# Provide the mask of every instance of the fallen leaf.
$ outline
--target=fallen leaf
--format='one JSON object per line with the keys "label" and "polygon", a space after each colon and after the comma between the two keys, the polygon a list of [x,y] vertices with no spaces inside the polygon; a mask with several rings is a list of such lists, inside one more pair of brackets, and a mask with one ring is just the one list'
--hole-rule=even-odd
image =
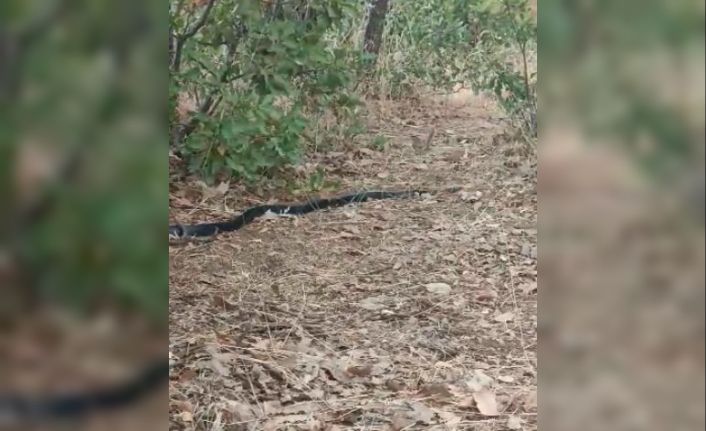
{"label": "fallen leaf", "polygon": [[232,302],[227,299],[222,295],[218,295],[213,297],[213,306],[220,311],[232,311],[237,308],[236,304]]}
{"label": "fallen leaf", "polygon": [[472,396],[468,395],[464,396],[459,396],[456,402],[454,403],[459,407],[468,408],[472,408],[475,404],[475,402]]}
{"label": "fallen leaf", "polygon": [[451,412],[436,410],[437,414],[441,419],[441,421],[445,424],[447,428],[454,429],[462,422],[462,418]]}
{"label": "fallen leaf", "polygon": [[416,422],[402,413],[396,413],[392,418],[390,425],[390,431],[400,431],[412,427]]}
{"label": "fallen leaf", "polygon": [[422,422],[428,424],[433,420],[435,414],[434,411],[425,405],[419,402],[410,402],[409,405],[413,409],[412,416],[415,419],[419,422]]}
{"label": "fallen leaf", "polygon": [[402,391],[405,387],[404,383],[396,380],[388,380],[385,382],[385,386],[390,390],[396,392]]}
{"label": "fallen leaf", "polygon": [[377,311],[385,308],[385,303],[387,297],[382,295],[381,296],[369,297],[364,299],[360,301],[359,306],[364,309],[371,311]]}
{"label": "fallen leaf", "polygon": [[208,346],[206,349],[209,354],[211,355],[211,359],[208,363],[210,369],[214,371],[223,377],[230,377],[230,372],[229,367],[223,362],[228,360],[228,355],[223,354],[219,352],[217,347],[213,346]]}
{"label": "fallen leaf", "polygon": [[528,412],[532,412],[537,410],[538,405],[537,392],[535,391],[529,391],[531,392],[527,393],[524,399],[523,406],[525,411]]}
{"label": "fallen leaf", "polygon": [[496,322],[505,323],[512,321],[514,318],[514,313],[512,312],[507,312],[495,316],[494,319]]}
{"label": "fallen leaf", "polygon": [[357,226],[353,225],[347,225],[343,227],[343,230],[351,234],[356,235],[360,235],[360,230]]}
{"label": "fallen leaf", "polygon": [[430,283],[426,285],[426,290],[431,293],[439,295],[447,295],[449,294],[451,290],[451,286],[447,285],[449,284],[438,282],[440,283]]}
{"label": "fallen leaf", "polygon": [[242,402],[231,400],[226,400],[226,404],[229,412],[233,414],[234,419],[238,421],[248,421],[256,418],[257,416],[256,410],[248,404]]}
{"label": "fallen leaf", "polygon": [[179,419],[184,422],[189,423],[193,422],[193,415],[191,412],[185,411],[183,411],[178,414]]}
{"label": "fallen leaf", "polygon": [[489,390],[485,389],[474,393],[473,396],[476,406],[481,415],[486,416],[496,416],[499,414],[495,394]]}
{"label": "fallen leaf", "polygon": [[174,400],[171,404],[181,411],[184,412],[188,412],[192,413],[194,409],[192,404],[190,402],[186,401]]}
{"label": "fallen leaf", "polygon": [[527,243],[526,243],[522,245],[520,253],[524,256],[526,257],[530,257],[532,252],[531,245]]}
{"label": "fallen leaf", "polygon": [[204,199],[210,199],[223,196],[229,191],[230,185],[228,182],[221,182],[218,186],[214,187],[210,187],[205,183],[200,181],[199,184],[203,190],[203,195]]}
{"label": "fallen leaf", "polygon": [[522,420],[521,418],[517,416],[512,415],[508,417],[507,423],[507,427],[512,430],[517,430],[522,429]]}
{"label": "fallen leaf", "polygon": [[339,366],[339,365],[330,360],[326,360],[321,362],[320,367],[321,369],[326,371],[331,379],[335,380],[339,382],[346,382],[350,380],[348,376]]}
{"label": "fallen leaf", "polygon": [[294,414],[292,415],[280,416],[276,416],[268,420],[263,424],[261,429],[265,431],[276,431],[284,429],[291,429],[291,427],[285,426],[290,424],[299,423],[306,421],[310,416],[307,414]]}
{"label": "fallen leaf", "polygon": [[497,293],[493,291],[488,290],[486,291],[482,291],[477,293],[475,297],[475,300],[479,302],[493,301],[493,300],[497,299]]}
{"label": "fallen leaf", "polygon": [[473,376],[465,382],[469,389],[474,392],[480,391],[487,388],[493,384],[494,380],[480,370],[474,370]]}
{"label": "fallen leaf", "polygon": [[197,377],[198,375],[196,371],[192,369],[188,368],[186,368],[179,374],[178,379],[181,382],[187,382],[191,381]]}
{"label": "fallen leaf", "polygon": [[369,365],[364,365],[366,366],[352,366],[347,368],[346,371],[350,376],[357,377],[366,377],[370,376],[372,369],[373,368]]}
{"label": "fallen leaf", "polygon": [[424,396],[435,398],[451,398],[452,395],[447,385],[439,383],[431,383],[423,386],[420,391]]}
{"label": "fallen leaf", "polygon": [[535,282],[530,282],[532,283],[528,283],[522,284],[519,288],[519,289],[523,294],[528,295],[537,291],[537,283]]}

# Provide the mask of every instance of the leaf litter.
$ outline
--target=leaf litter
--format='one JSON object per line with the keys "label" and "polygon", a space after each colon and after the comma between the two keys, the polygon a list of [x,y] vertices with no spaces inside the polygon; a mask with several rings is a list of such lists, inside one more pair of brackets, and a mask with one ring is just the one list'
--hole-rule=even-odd
{"label": "leaf litter", "polygon": [[[346,166],[330,175],[344,190],[430,188],[460,185],[460,192],[435,194],[418,199],[371,202],[336,210],[316,212],[301,218],[258,221],[240,231],[203,244],[170,248],[170,353],[173,366],[170,387],[170,430],[536,430],[536,162],[532,154],[530,173],[505,167],[503,154],[524,144],[504,138],[504,126],[483,106],[449,107],[440,102],[426,101],[418,106],[379,101],[370,104],[370,130],[391,137],[385,152],[370,150],[311,155],[300,170],[315,172],[319,166]],[[257,202],[298,200],[274,190],[255,196],[236,186],[220,185],[193,198],[192,207],[209,208],[186,212],[187,192],[174,191],[172,216],[184,222],[225,216],[213,209],[244,208]],[[412,146],[410,121],[423,128],[440,130],[457,138],[447,141],[443,133],[436,134],[422,153]]]}

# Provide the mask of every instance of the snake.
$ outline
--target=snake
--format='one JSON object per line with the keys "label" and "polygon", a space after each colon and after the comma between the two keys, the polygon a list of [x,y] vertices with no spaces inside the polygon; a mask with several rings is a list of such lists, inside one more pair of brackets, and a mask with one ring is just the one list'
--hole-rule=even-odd
{"label": "snake", "polygon": [[[351,204],[377,200],[411,198],[430,193],[430,191],[421,190],[383,191],[360,191],[330,198],[314,198],[301,203],[287,204],[269,204],[253,206],[243,211],[238,215],[227,220],[194,224],[173,224],[169,226],[169,238],[174,241],[203,238],[210,238],[219,234],[238,230],[258,219],[269,214],[283,216],[301,216],[316,211],[345,206]],[[454,191],[459,188],[451,188],[446,190]]]}

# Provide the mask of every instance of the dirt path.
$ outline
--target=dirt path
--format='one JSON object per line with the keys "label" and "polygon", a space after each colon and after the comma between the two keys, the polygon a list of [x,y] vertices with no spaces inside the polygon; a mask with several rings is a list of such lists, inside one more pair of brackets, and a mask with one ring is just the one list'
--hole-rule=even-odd
{"label": "dirt path", "polygon": [[[311,160],[309,166],[326,165],[328,178],[337,178],[342,189],[462,186],[462,190],[410,200],[374,202],[300,217],[260,221],[235,234],[223,236],[212,242],[171,248],[171,352],[175,357],[170,404],[172,429],[221,430],[379,430],[444,429],[473,430],[536,429],[536,158],[525,146],[509,139],[487,105],[474,98],[448,103],[428,101],[413,106],[376,106],[371,115],[370,132],[390,138],[384,151],[366,149],[325,155],[325,160]],[[255,202],[228,196],[207,200],[202,207],[241,208]],[[188,213],[173,210],[181,221],[218,216],[219,211]]]}

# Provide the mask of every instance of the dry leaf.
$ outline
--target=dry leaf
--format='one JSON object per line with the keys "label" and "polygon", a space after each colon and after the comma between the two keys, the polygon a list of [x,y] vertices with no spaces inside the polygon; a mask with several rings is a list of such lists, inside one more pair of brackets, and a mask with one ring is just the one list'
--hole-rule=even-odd
{"label": "dry leaf", "polygon": [[210,199],[224,196],[228,191],[231,185],[227,182],[221,182],[217,187],[211,187],[206,184],[202,182],[199,182],[203,190],[203,195],[204,199]]}
{"label": "dry leaf", "polygon": [[537,283],[535,282],[530,282],[532,283],[528,283],[522,284],[519,288],[519,289],[523,294],[528,295],[537,291]]}
{"label": "dry leaf", "polygon": [[482,291],[477,293],[475,297],[475,300],[479,302],[483,302],[492,301],[496,299],[497,299],[497,293],[493,291],[487,290],[486,291]]}
{"label": "dry leaf", "polygon": [[479,370],[474,370],[473,376],[466,381],[466,385],[470,390],[475,392],[480,391],[488,387],[493,384],[494,380],[483,372]]}
{"label": "dry leaf", "polygon": [[180,420],[184,422],[189,423],[193,422],[193,414],[190,412],[186,411],[182,411],[177,415]]}
{"label": "dry leaf", "polygon": [[483,196],[482,192],[478,191],[474,192],[462,191],[458,193],[462,201],[467,202],[471,202],[471,203],[479,201],[482,197]]}
{"label": "dry leaf", "polygon": [[412,417],[418,421],[423,423],[428,424],[433,420],[435,414],[434,411],[425,405],[419,402],[410,402],[409,405],[413,410]]}
{"label": "dry leaf", "polygon": [[453,429],[459,425],[462,421],[462,418],[451,412],[437,410],[436,412],[441,419],[441,421],[445,424],[447,428]]}
{"label": "dry leaf", "polygon": [[486,389],[474,393],[473,397],[477,408],[480,413],[485,416],[496,416],[499,414],[498,410],[497,401],[494,393]]}
{"label": "dry leaf", "polygon": [[438,282],[440,283],[430,283],[426,285],[426,290],[431,293],[439,295],[447,295],[449,294],[451,290],[451,286],[447,285],[449,284]]}
{"label": "dry leaf", "polygon": [[248,421],[256,418],[257,414],[254,407],[242,402],[231,400],[226,400],[227,407],[229,412],[233,414],[234,418],[238,421]]}
{"label": "dry leaf", "polygon": [[232,311],[237,308],[236,304],[228,300],[222,295],[217,295],[213,297],[213,304],[218,311]]}
{"label": "dry leaf", "polygon": [[522,429],[522,420],[521,418],[517,416],[512,415],[508,417],[507,424],[508,429],[513,430],[517,430]]}
{"label": "dry leaf", "polygon": [[538,401],[536,389],[528,393],[525,397],[523,404],[524,410],[527,412],[533,412],[537,410],[538,405]]}
{"label": "dry leaf", "polygon": [[371,311],[376,311],[386,308],[384,303],[387,299],[387,297],[383,295],[380,296],[370,297],[364,299],[364,300],[360,301],[359,306],[364,309]]}
{"label": "dry leaf", "polygon": [[211,355],[211,359],[208,363],[209,367],[218,374],[223,377],[230,377],[230,371],[228,366],[224,364],[224,360],[227,362],[227,355],[223,354],[218,351],[217,347],[213,346],[208,346],[206,349],[209,354]]}
{"label": "dry leaf", "polygon": [[416,422],[408,417],[404,413],[398,412],[393,417],[390,424],[390,431],[400,431],[406,429],[413,426]]}
{"label": "dry leaf", "polygon": [[502,323],[506,323],[512,321],[514,318],[514,313],[512,312],[507,312],[495,316],[494,319],[497,322]]}
{"label": "dry leaf", "polygon": [[405,386],[404,383],[397,380],[386,380],[385,385],[388,389],[392,391],[397,392],[404,390]]}
{"label": "dry leaf", "polygon": [[276,416],[268,420],[262,425],[262,429],[266,431],[278,431],[284,429],[292,429],[285,425],[296,423],[300,423],[305,421],[310,418],[308,414],[294,414],[292,415],[280,416]]}
{"label": "dry leaf", "polygon": [[369,364],[364,366],[352,366],[347,368],[346,371],[350,376],[357,377],[367,377],[371,375],[372,368]]}
{"label": "dry leaf", "polygon": [[446,384],[436,383],[424,385],[419,392],[425,396],[435,398],[451,398],[452,396],[451,392]]}
{"label": "dry leaf", "polygon": [[335,380],[339,382],[347,382],[351,380],[346,373],[342,369],[339,365],[330,360],[326,360],[321,362],[320,366],[323,370],[327,371],[330,378]]}

